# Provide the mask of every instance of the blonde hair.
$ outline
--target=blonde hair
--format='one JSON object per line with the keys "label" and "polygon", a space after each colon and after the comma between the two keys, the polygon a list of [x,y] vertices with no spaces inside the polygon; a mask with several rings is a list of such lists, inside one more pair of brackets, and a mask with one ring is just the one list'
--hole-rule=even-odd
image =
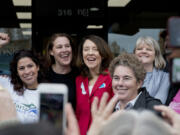
{"label": "blonde hair", "polygon": [[136,50],[139,45],[144,44],[145,44],[153,48],[154,48],[155,52],[155,57],[154,64],[155,68],[160,69],[164,69],[166,65],[166,63],[161,53],[159,44],[158,43],[158,42],[151,37],[149,36],[145,36],[147,37],[139,37],[136,42],[136,44],[134,50],[134,54]]}

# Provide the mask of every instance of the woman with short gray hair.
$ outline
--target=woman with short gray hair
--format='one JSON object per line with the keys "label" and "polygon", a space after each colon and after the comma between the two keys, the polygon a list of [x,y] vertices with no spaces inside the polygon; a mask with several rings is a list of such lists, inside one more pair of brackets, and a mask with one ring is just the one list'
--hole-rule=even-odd
{"label": "woman with short gray hair", "polygon": [[112,79],[112,88],[115,95],[118,95],[120,101],[116,104],[115,108],[116,112],[117,110],[142,109],[148,109],[154,111],[153,106],[161,104],[161,101],[150,96],[145,87],[141,87],[144,80],[146,73],[146,72],[142,64],[138,59],[135,54],[132,54],[124,53],[113,59],[109,67],[109,71],[111,75]]}

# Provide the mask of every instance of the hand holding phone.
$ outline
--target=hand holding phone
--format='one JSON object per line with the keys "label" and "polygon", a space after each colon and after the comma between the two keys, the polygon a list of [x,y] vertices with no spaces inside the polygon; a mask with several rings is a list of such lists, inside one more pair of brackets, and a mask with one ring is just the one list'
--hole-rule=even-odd
{"label": "hand holding phone", "polygon": [[171,63],[172,61],[171,66],[172,64],[171,69],[171,82],[174,84],[178,84],[180,81],[180,58],[176,58],[172,59]]}
{"label": "hand holding phone", "polygon": [[67,95],[68,89],[66,85],[64,84],[59,84],[41,83],[43,84],[39,84],[38,88],[39,96],[39,120],[42,121],[47,121],[53,124],[54,124],[55,127],[57,127],[57,130],[58,128],[63,135],[64,131],[66,124],[65,108],[65,104],[67,103]]}

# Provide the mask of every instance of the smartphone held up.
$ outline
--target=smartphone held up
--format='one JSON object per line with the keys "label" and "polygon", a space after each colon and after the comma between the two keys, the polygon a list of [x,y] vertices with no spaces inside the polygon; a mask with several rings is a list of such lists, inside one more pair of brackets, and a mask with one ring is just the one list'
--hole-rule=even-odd
{"label": "smartphone held up", "polygon": [[52,123],[63,135],[66,124],[65,107],[66,102],[67,104],[67,97],[68,89],[66,85],[62,84],[43,83],[38,86],[39,104],[39,121],[46,121]]}
{"label": "smartphone held up", "polygon": [[176,53],[180,52],[176,50],[180,50],[180,17],[176,16],[175,16],[168,18],[168,27],[169,43],[168,48],[171,48],[172,50],[171,54],[172,53],[174,53],[173,56],[175,56],[171,59],[170,64],[171,69],[170,73],[171,83],[176,84],[180,84],[180,59],[179,54]]}
{"label": "smartphone held up", "polygon": [[180,48],[180,17],[172,16],[174,17],[170,17],[168,20],[168,28],[169,42],[169,47],[173,47],[178,48],[176,47]]}

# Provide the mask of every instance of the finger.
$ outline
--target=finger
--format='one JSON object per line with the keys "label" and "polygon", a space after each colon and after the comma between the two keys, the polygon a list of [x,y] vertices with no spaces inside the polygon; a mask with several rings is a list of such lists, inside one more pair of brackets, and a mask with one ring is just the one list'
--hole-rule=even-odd
{"label": "finger", "polygon": [[170,108],[166,106],[162,105],[157,105],[153,107],[155,108],[154,109],[158,111],[162,112],[169,115],[173,116],[175,112],[173,112],[175,111]]}
{"label": "finger", "polygon": [[67,127],[70,127],[69,126],[69,121],[68,123],[69,119],[69,107],[68,106],[70,105],[66,104],[65,107],[65,111],[67,122],[67,126],[66,128],[65,126],[65,130],[64,134],[67,135],[68,135],[68,131],[69,132]]}
{"label": "finger", "polygon": [[172,122],[175,115],[177,115],[175,111],[168,107],[166,106],[160,105],[156,106],[158,105],[154,106],[154,109],[161,112],[163,117],[165,117],[169,119],[170,121],[171,122]]}
{"label": "finger", "polygon": [[77,120],[73,110],[71,104],[67,103],[65,106],[66,115],[67,121],[68,124],[66,133],[68,132],[72,132],[75,134],[73,135],[79,134],[79,129]]}
{"label": "finger", "polygon": [[92,118],[94,118],[96,113],[97,113],[97,110],[98,106],[97,108],[98,104],[98,98],[96,97],[95,96],[92,103],[91,110]]}
{"label": "finger", "polygon": [[118,111],[117,111],[113,113],[111,113],[113,114],[109,116],[107,122],[107,123],[111,121],[113,121],[118,118],[118,117],[124,113],[126,113],[125,110],[120,110]]}
{"label": "finger", "polygon": [[105,109],[103,114],[106,119],[111,113],[112,113],[114,109],[116,104],[118,101],[119,100],[118,95],[114,95],[112,99],[110,100]]}
{"label": "finger", "polygon": [[106,108],[107,101],[109,96],[107,92],[104,92],[102,98],[101,98],[99,107],[98,112],[100,113],[104,112],[105,106]]}

